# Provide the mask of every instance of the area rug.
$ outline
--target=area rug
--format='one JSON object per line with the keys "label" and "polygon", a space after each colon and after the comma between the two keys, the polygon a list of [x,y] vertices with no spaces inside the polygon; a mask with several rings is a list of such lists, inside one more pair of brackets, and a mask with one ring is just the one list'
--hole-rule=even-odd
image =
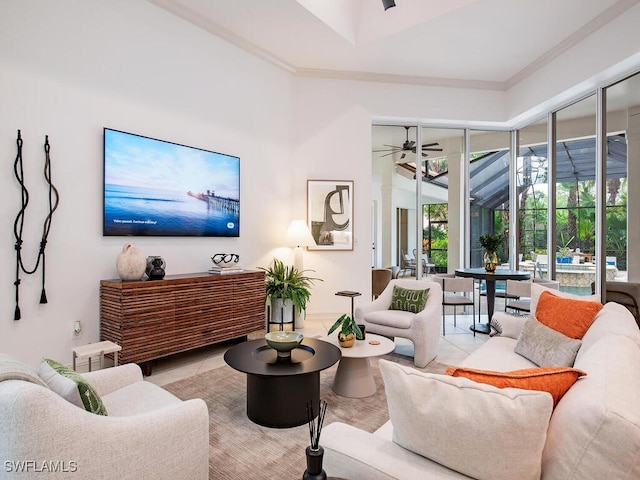
{"label": "area rug", "polygon": [[[182,399],[201,398],[208,404],[210,424],[210,457],[209,479],[214,480],[231,480],[261,477],[284,479],[301,478],[305,468],[305,449],[309,442],[309,430],[307,425],[285,429],[266,428],[255,424],[246,417],[246,375],[224,366],[166,385],[166,389]],[[337,365],[321,372],[320,397],[328,403],[324,426],[337,421],[351,424],[366,431],[373,432],[388,420],[387,406],[383,383],[379,372],[377,359],[372,359],[372,367],[377,387],[376,395],[361,399],[352,399],[336,395],[331,388]],[[409,366],[414,366],[411,358],[393,353],[382,358]],[[432,362],[422,370],[433,373],[443,373],[447,366],[436,362]]]}

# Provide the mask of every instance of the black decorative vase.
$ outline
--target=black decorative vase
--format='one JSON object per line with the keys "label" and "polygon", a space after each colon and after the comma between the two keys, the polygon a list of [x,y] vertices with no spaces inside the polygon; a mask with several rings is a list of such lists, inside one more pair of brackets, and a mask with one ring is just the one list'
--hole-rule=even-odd
{"label": "black decorative vase", "polygon": [[147,262],[146,273],[150,281],[151,280],[158,280],[163,279],[165,275],[165,271],[166,263],[162,257],[158,256],[147,256]]}
{"label": "black decorative vase", "polygon": [[327,478],[326,472],[322,469],[322,465],[324,452],[323,447],[319,446],[317,450],[313,450],[310,446],[306,448],[306,458],[307,468],[302,477],[303,480],[326,480]]}
{"label": "black decorative vase", "polygon": [[362,333],[362,339],[356,339],[359,340],[365,340],[366,338],[366,334],[365,329],[366,331],[366,325],[364,324],[358,324],[358,326],[360,329]]}

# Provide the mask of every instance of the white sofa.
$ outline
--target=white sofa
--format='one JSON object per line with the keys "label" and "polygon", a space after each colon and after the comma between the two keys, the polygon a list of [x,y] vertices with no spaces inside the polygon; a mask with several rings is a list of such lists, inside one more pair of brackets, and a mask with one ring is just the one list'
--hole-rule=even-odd
{"label": "white sofa", "polygon": [[34,369],[5,354],[0,355],[0,478],[37,478],[132,479],[207,479],[209,468],[209,422],[207,405],[200,399],[182,401],[162,388],[143,380],[140,368],[133,363],[88,373],[81,375],[97,390],[109,416],[96,415],[76,406],[48,388],[42,381]]}
{"label": "white sofa", "polygon": [[[640,330],[628,310],[617,303],[607,303],[598,314],[583,338],[573,366],[586,372],[564,395],[543,425],[541,456],[534,477],[550,480],[640,479]],[[323,429],[321,443],[325,449],[324,466],[329,475],[349,479],[457,479],[470,477],[400,446],[394,440],[394,427],[390,420],[373,434],[342,423],[333,423]],[[514,322],[501,336],[494,336],[465,359],[461,366],[487,370],[507,371],[536,367],[528,359],[514,352],[519,333],[518,322]],[[446,433],[435,439],[445,449],[454,449],[461,460],[480,451],[493,462],[511,458],[506,451],[492,448],[493,442],[485,442],[472,438],[468,439],[476,448],[471,451],[451,442]],[[442,408],[441,414],[426,420],[423,432],[425,442],[434,440],[429,420],[435,425],[455,416],[455,403]],[[531,293],[533,306],[544,286]],[[392,394],[409,397],[415,392],[405,391]],[[423,397],[415,400],[419,404],[430,392],[423,389]],[[507,388],[514,395],[527,390]],[[416,425],[425,420],[415,416]],[[432,375],[420,372],[421,378]],[[470,382],[467,378],[454,380]],[[393,367],[414,370],[407,367]],[[549,394],[532,392],[539,395]]]}

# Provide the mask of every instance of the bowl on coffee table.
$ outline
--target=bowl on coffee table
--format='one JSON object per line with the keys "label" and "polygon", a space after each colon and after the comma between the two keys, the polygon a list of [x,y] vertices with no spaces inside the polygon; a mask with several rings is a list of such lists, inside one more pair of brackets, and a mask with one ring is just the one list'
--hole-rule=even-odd
{"label": "bowl on coffee table", "polygon": [[289,358],[291,355],[291,351],[299,346],[304,337],[301,333],[293,331],[273,331],[275,332],[270,332],[265,335],[265,340],[269,346],[277,351],[277,356],[280,358]]}

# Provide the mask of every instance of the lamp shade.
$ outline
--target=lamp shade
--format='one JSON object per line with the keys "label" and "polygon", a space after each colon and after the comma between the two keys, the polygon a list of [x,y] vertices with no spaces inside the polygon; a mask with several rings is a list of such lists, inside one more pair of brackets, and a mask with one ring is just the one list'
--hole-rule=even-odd
{"label": "lamp shade", "polygon": [[289,226],[287,232],[287,242],[289,246],[298,247],[316,246],[316,243],[312,236],[310,231],[305,221],[301,220],[293,220]]}

